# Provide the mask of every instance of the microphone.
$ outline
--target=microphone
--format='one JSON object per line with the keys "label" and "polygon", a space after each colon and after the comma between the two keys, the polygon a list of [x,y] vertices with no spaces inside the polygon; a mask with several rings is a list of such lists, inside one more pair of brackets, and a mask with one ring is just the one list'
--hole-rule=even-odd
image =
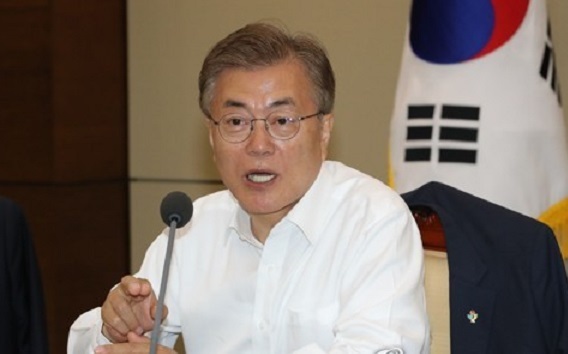
{"label": "microphone", "polygon": [[163,306],[167,284],[175,234],[175,230],[184,226],[190,221],[193,213],[193,205],[191,200],[184,192],[175,191],[167,194],[162,200],[160,208],[160,212],[163,222],[169,226],[168,240],[166,254],[164,261],[159,297],[156,310],[155,317],[154,327],[151,334],[151,339],[150,354],[156,354],[157,347],[163,310]]}
{"label": "microphone", "polygon": [[166,225],[170,226],[173,221],[175,221],[177,226],[173,228],[180,228],[186,225],[192,217],[193,209],[192,201],[185,193],[177,191],[168,193],[166,197],[163,198],[160,208],[160,213],[163,221]]}

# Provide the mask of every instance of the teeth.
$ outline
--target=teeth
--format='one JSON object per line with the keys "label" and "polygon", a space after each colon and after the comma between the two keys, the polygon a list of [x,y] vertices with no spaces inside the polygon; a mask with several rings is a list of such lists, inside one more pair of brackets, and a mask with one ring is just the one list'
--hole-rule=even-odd
{"label": "teeth", "polygon": [[267,182],[271,180],[276,176],[272,174],[250,174],[246,176],[250,181],[260,183]]}

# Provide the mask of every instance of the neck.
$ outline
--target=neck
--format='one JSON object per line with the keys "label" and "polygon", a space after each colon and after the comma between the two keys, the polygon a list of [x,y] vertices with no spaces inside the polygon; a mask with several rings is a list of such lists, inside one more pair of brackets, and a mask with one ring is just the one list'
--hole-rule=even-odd
{"label": "neck", "polygon": [[286,213],[274,213],[270,214],[256,215],[251,215],[251,227],[253,235],[263,244],[264,244],[274,226],[283,219]]}

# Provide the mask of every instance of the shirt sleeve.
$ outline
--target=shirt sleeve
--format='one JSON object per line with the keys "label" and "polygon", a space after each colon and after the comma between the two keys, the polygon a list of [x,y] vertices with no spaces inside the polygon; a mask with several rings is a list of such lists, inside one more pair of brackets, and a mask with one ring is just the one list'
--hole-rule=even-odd
{"label": "shirt sleeve", "polygon": [[292,354],[325,354],[325,351],[322,349],[317,345],[312,343],[312,344],[309,345],[294,351]]}
{"label": "shirt sleeve", "polygon": [[292,354],[340,354],[357,353],[372,354],[381,353],[396,354],[400,353],[425,354],[429,353],[430,341],[429,325],[427,316],[424,287],[424,268],[423,251],[418,230],[411,215],[404,206],[393,208],[381,219],[373,223],[353,246],[354,250],[348,254],[349,261],[344,269],[340,299],[339,315],[333,327],[334,339],[331,347],[325,348],[315,342],[295,350]]}
{"label": "shirt sleeve", "polygon": [[72,354],[94,353],[96,347],[105,344],[110,344],[110,342],[102,333],[102,321],[100,307],[98,307],[87,312],[78,317],[72,325],[69,332],[67,347],[67,353]]}
{"label": "shirt sleeve", "polygon": [[382,218],[369,227],[361,242],[356,246],[356,250],[352,255],[343,277],[341,295],[341,308],[338,319],[334,327],[335,339],[331,349],[328,353],[338,354],[343,353],[377,353],[397,347],[405,353],[429,353],[430,338],[424,288],[424,257],[418,229],[410,212],[402,205],[396,202],[394,207]]}

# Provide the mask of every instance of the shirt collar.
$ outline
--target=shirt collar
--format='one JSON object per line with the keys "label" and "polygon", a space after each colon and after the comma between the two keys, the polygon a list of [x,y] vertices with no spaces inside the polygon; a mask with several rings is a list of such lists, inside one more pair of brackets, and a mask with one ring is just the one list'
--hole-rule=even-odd
{"label": "shirt collar", "polygon": [[329,211],[330,205],[331,193],[333,189],[333,181],[332,176],[329,170],[329,166],[330,162],[324,162],[316,179],[310,188],[290,212],[285,219],[295,224],[301,230],[308,241],[313,244],[317,242],[320,236],[323,225],[327,224],[331,214]]}
{"label": "shirt collar", "polygon": [[250,216],[243,210],[233,194],[229,192],[236,205],[235,211],[229,223],[229,230],[231,230],[238,235],[239,239],[249,243],[255,247],[259,248],[263,247],[262,243],[254,237],[252,232],[250,220]]}

